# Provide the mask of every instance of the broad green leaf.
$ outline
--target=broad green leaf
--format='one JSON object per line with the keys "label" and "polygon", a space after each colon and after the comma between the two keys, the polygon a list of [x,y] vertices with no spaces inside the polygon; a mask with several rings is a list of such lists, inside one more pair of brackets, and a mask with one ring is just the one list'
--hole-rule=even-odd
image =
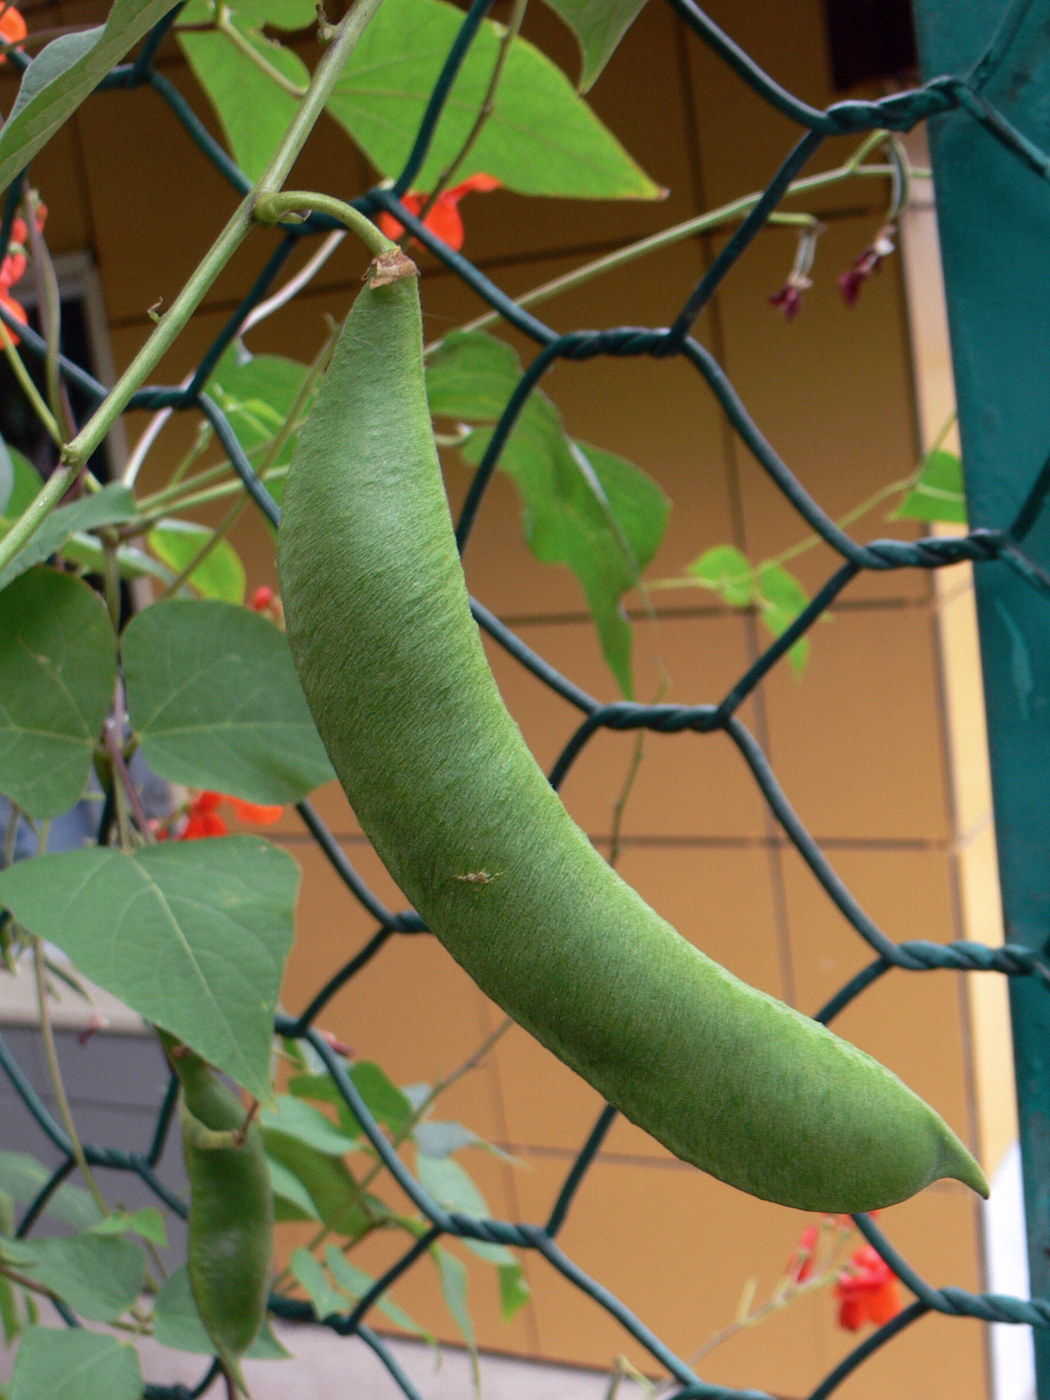
{"label": "broad green leaf", "polygon": [[461,1260],[440,1246],[434,1245],[432,1251],[438,1265],[443,1296],[451,1314],[465,1341],[470,1352],[475,1392],[480,1394],[480,1381],[475,1332],[468,1302],[468,1282],[466,1269]]}
{"label": "broad green leaf", "polygon": [[[351,1263],[336,1246],[329,1245],[326,1250],[326,1262],[332,1277],[341,1290],[356,1304],[374,1284],[374,1278]],[[432,1345],[436,1345],[436,1339],[416,1322],[385,1293],[374,1305],[398,1326],[424,1339]]]}
{"label": "broad green leaf", "polygon": [[[300,105],[298,99],[282,87],[222,32],[177,32],[178,41],[193,72],[214,107],[236,163],[253,182],[261,176]],[[242,32],[245,39],[267,64],[302,89],[309,81],[310,73],[295,52],[256,33]]]}
{"label": "broad green leaf", "polygon": [[176,600],[153,605],[134,617],[123,634],[122,649],[130,719],[147,761],[163,778],[192,787],[224,792],[261,805],[296,802],[334,775],[309,712],[285,636],[265,618],[249,610],[213,600]]}
{"label": "broad green leaf", "polygon": [[307,1249],[300,1247],[293,1252],[290,1263],[294,1275],[308,1296],[314,1308],[318,1322],[345,1310],[345,1300],[341,1292],[331,1284],[323,1267]]}
{"label": "broad green leaf", "polygon": [[451,1121],[423,1121],[416,1126],[413,1133],[419,1152],[427,1157],[444,1158],[467,1146],[483,1145],[477,1134],[459,1123]]}
{"label": "broad green leaf", "polygon": [[104,25],[79,33],[64,35],[47,44],[26,68],[18,94],[0,134],[0,192],[8,186],[125,53],[173,8],[172,0],[115,0]]}
{"label": "broad green leaf", "polygon": [[24,927],[62,948],[80,971],[150,1021],[174,1034],[264,1103],[272,1102],[269,1068],[273,1017],[284,964],[291,945],[299,869],[289,854],[256,837],[247,835],[157,845],[126,854],[114,849],[91,848],[23,860],[0,874],[0,898]]}
{"label": "broad green leaf", "polygon": [[304,1186],[322,1222],[334,1232],[354,1240],[358,1239],[372,1228],[377,1218],[385,1218],[386,1210],[377,1199],[366,1195],[363,1200],[361,1189],[341,1159],[319,1152],[296,1139],[262,1130],[268,1156],[295,1176]]}
{"label": "broad green leaf", "polygon": [[[375,1119],[397,1136],[405,1131],[414,1113],[412,1103],[404,1092],[392,1083],[380,1066],[371,1061],[361,1061],[347,1069],[348,1074]],[[356,1137],[363,1131],[334,1080],[327,1074],[294,1076],[288,1083],[288,1091],[297,1098],[314,1099],[340,1107],[342,1126],[347,1133]]]}
{"label": "broad green leaf", "polygon": [[267,1159],[275,1201],[275,1207],[278,1221],[297,1220],[312,1220],[320,1222],[320,1216],[309,1194],[294,1173],[271,1157]]}
{"label": "broad green leaf", "polygon": [[7,450],[13,473],[12,487],[6,505],[0,510],[0,514],[11,520],[17,519],[36,496],[43,485],[43,479],[34,465],[19,450],[9,446]]}
{"label": "broad green leaf", "polygon": [[531,1298],[531,1289],[525,1277],[521,1264],[515,1259],[512,1264],[501,1264],[497,1269],[499,1282],[502,1314],[505,1321],[511,1320],[516,1314]]}
{"label": "broad green leaf", "polygon": [[[809,597],[798,580],[779,564],[766,564],[759,569],[755,592],[755,600],[764,623],[774,637],[779,637],[795,620],[808,604]],[[809,639],[803,635],[790,650],[789,657],[796,674],[801,674],[808,657]]]}
{"label": "broad green leaf", "polygon": [[961,460],[956,454],[940,449],[930,453],[924,461],[917,481],[901,505],[894,513],[894,518],[910,518],[930,522],[967,524],[967,511]]}
{"label": "broad green leaf", "polygon": [[289,1093],[297,1098],[316,1101],[329,1104],[336,1108],[341,1129],[347,1136],[355,1139],[355,1146],[361,1147],[364,1141],[361,1136],[361,1127],[330,1075],[325,1072],[296,1075],[288,1081],[287,1088]]}
{"label": "broad green leaf", "polygon": [[34,565],[43,562],[61,550],[73,533],[89,531],[102,526],[131,520],[137,514],[134,498],[128,488],[114,482],[95,494],[53,510],[26,545],[0,572],[0,590],[5,589],[14,579]]}
{"label": "broad green leaf", "polygon": [[583,67],[579,87],[580,91],[586,93],[592,87],[629,27],[644,6],[646,0],[547,0],[548,4],[573,31],[579,43],[583,60]]}
{"label": "broad green leaf", "polygon": [[287,1095],[279,1095],[274,1110],[263,1111],[259,1119],[260,1125],[272,1134],[277,1133],[294,1138],[320,1152],[330,1156],[341,1157],[357,1148],[357,1142],[341,1133],[330,1120],[303,1099]]}
{"label": "broad green leaf", "polygon": [[14,1285],[6,1276],[0,1276],[0,1323],[3,1329],[5,1347],[9,1348],[21,1333],[24,1324]]}
{"label": "broad green leaf", "polygon": [[105,605],[89,586],[71,575],[39,567],[16,578],[3,594],[0,606],[0,790],[32,816],[42,819],[57,816],[74,806],[85,790],[97,741],[113,698],[116,675],[116,640]]}
{"label": "broad green leaf", "polygon": [[11,1381],[10,1400],[54,1400],[58,1396],[74,1397],[78,1400],[139,1400],[143,1392],[143,1380],[138,1356],[134,1348],[111,1337],[80,1328],[50,1328],[31,1325],[20,1340]]}
{"label": "broad green leaf", "polygon": [[699,580],[706,586],[719,593],[728,605],[738,608],[746,608],[752,604],[752,587],[751,566],[746,556],[733,545],[714,546],[686,567],[686,572]]}
{"label": "broad green leaf", "polygon": [[315,0],[239,0],[231,8],[247,29],[254,29],[263,25],[289,32],[299,31],[313,26],[317,20],[317,6]]}
{"label": "broad green leaf", "polygon": [[[457,173],[458,180],[483,171],[520,193],[571,198],[659,198],[663,194],[575,92],[563,73],[535,47],[519,37],[512,45],[501,82],[498,105]],[[461,10],[443,0],[387,0],[366,29],[329,100],[328,109],[384,176],[396,176],[407,158],[432,89],[464,18]],[[462,148],[485,100],[503,30],[485,21],[460,71],[415,187],[426,191]]]}
{"label": "broad green leaf", "polygon": [[26,1240],[0,1239],[0,1255],[22,1272],[35,1278],[67,1302],[76,1313],[89,1320],[104,1322],[117,1318],[135,1302],[141,1290],[145,1276],[145,1257],[140,1247],[119,1237],[89,1233],[57,1238]]}
{"label": "broad green leaf", "polygon": [[[236,551],[227,539],[223,538],[210,551],[188,578],[188,583],[205,597],[241,606],[245,598],[246,578],[244,567]],[[215,533],[208,527],[183,519],[170,519],[162,522],[147,534],[147,541],[154,554],[178,576],[187,568]]]}
{"label": "broad green leaf", "polygon": [[[282,429],[300,394],[307,370],[304,364],[286,357],[274,355],[249,356],[236,342],[226,351],[209,382],[208,390],[225,413],[240,443],[255,465],[261,468],[274,438]],[[297,431],[291,434],[272,464],[275,468],[288,464],[299,436]],[[284,478],[267,479],[268,488],[279,504],[283,493]]]}
{"label": "broad green leaf", "polygon": [[482,1194],[465,1170],[451,1157],[428,1157],[421,1153],[417,1156],[417,1173],[422,1186],[435,1201],[446,1210],[462,1211],[480,1218],[487,1218],[490,1212]]}
{"label": "broad green leaf", "polygon": [[486,333],[453,331],[444,337],[437,349],[426,360],[425,377],[428,400],[432,416],[467,420],[471,422],[495,422],[501,415],[522,376],[522,367],[517,354],[510,345]]}
{"label": "broad green leaf", "polygon": [[91,1233],[103,1235],[134,1233],[160,1248],[167,1249],[169,1245],[166,1229],[163,1218],[157,1208],[148,1206],[129,1213],[119,1210],[100,1220],[91,1227]]}
{"label": "broad green leaf", "polygon": [[[11,1196],[19,1206],[27,1206],[33,1202],[44,1185],[50,1180],[52,1173],[42,1162],[28,1154],[0,1150],[0,1188]],[[99,1208],[90,1193],[82,1188],[66,1182],[59,1186],[51,1195],[45,1208],[45,1213],[78,1231],[85,1231],[95,1226],[101,1218]]]}
{"label": "broad green leaf", "polygon": [[[206,1332],[193,1299],[187,1267],[183,1265],[174,1270],[164,1282],[157,1294],[154,1305],[155,1312],[154,1333],[157,1342],[168,1348],[193,1354],[210,1355],[214,1353],[214,1346]],[[285,1359],[290,1355],[274,1334],[267,1318],[263,1324],[259,1334],[245,1354],[246,1359]]]}
{"label": "broad green leaf", "polygon": [[[120,545],[117,551],[118,570],[122,579],[132,580],[151,576],[165,586],[171,583],[175,576],[170,569],[137,547],[129,545]],[[104,568],[105,552],[102,544],[96,536],[76,532],[61,547],[62,559],[89,573],[101,574]]]}

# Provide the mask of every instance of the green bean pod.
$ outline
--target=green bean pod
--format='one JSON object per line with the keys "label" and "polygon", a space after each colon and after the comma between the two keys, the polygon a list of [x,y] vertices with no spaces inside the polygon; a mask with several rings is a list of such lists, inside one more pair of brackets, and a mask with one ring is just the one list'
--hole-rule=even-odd
{"label": "green bean pod", "polygon": [[162,1032],[162,1039],[182,1086],[181,1121],[185,1163],[190,1186],[190,1210],[188,1224],[188,1267],[191,1290],[203,1325],[225,1370],[247,1394],[239,1360],[255,1339],[265,1319],[272,1269],[274,1212],[272,1188],[261,1135],[253,1122],[239,1140],[247,1116],[244,1104],[203,1059]]}
{"label": "green bean pod", "polygon": [[392,876],[447,949],[493,1000],[632,1120],[684,1160],[753,1195],[812,1211],[863,1211],[901,1201],[942,1176],[956,1177],[987,1195],[982,1170],[939,1116],[885,1067],[812,1020],[741,981],[687,942],[606,864],[553,792],[500,698],[472,618],[432,433],[423,376],[420,310],[415,276],[392,280],[386,267],[357,297],[292,461],[279,533],[278,566],[291,645],[309,706],[353,809]]}

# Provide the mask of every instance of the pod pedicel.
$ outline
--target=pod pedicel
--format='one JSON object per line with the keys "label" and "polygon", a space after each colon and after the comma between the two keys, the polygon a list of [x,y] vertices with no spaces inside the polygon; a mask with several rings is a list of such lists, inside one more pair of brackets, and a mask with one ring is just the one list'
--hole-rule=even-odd
{"label": "pod pedicel", "polygon": [[433,438],[424,385],[420,309],[415,275],[392,280],[386,266],[359,295],[346,321],[328,372],[292,459],[278,541],[278,567],[290,641],[309,706],[353,809],[391,874],[447,949],[491,998],[624,1113],[681,1158],[751,1194],[793,1207],[835,1213],[871,1210],[905,1199],[940,1177],[955,1177],[987,1195],[981,1168],[939,1116],[885,1067],[815,1022],[736,978],[681,937],[606,864],[554,794],[502,702],[473,622]]}
{"label": "pod pedicel", "polygon": [[190,1208],[188,1224],[188,1267],[191,1290],[202,1322],[223,1366],[242,1391],[247,1394],[239,1359],[255,1339],[265,1319],[272,1269],[274,1212],[272,1188],[261,1135],[255,1123],[250,1124],[241,1142],[235,1140],[247,1117],[244,1104],[202,1058],[161,1031],[161,1038],[182,1087],[181,1121],[185,1163],[190,1186]]}

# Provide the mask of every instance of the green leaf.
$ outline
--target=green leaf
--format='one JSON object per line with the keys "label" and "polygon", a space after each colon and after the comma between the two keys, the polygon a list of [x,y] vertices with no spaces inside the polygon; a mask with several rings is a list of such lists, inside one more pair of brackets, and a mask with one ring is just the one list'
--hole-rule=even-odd
{"label": "green leaf", "polygon": [[706,586],[719,593],[728,605],[738,608],[746,608],[752,604],[753,589],[750,563],[745,555],[733,545],[722,545],[710,549],[686,567],[686,572],[699,580]]}
{"label": "green leaf", "polygon": [[512,1264],[503,1264],[498,1267],[498,1274],[502,1314],[505,1321],[510,1321],[516,1314],[531,1298],[531,1291],[520,1263],[515,1259]]}
{"label": "green leaf", "polygon": [[5,1346],[9,1348],[21,1333],[23,1326],[23,1321],[14,1286],[6,1276],[0,1276],[0,1323],[3,1329]]}
{"label": "green leaf", "polygon": [[482,1194],[466,1171],[451,1157],[429,1157],[420,1153],[417,1158],[417,1172],[422,1185],[438,1204],[447,1210],[462,1211],[483,1219],[489,1216],[489,1208]]}
{"label": "green leaf", "polygon": [[143,1380],[138,1356],[135,1350],[111,1337],[80,1328],[58,1329],[33,1326],[27,1329],[20,1342],[12,1376],[10,1400],[55,1400],[56,1396],[75,1396],[77,1400],[139,1400],[143,1390]]}
{"label": "green leaf", "polygon": [[484,1145],[475,1132],[456,1122],[448,1121],[425,1121],[419,1123],[413,1131],[413,1135],[420,1153],[428,1157],[443,1158],[467,1146]]}
{"label": "green leaf", "polygon": [[289,854],[252,835],[153,845],[130,854],[98,847],[32,858],[18,863],[0,874],[0,896],[20,924],[61,948],[84,974],[149,1020],[181,1039],[260,1100],[272,1102],[269,1072],[273,1017],[285,961],[291,945],[299,869]]}
{"label": "green leaf", "polygon": [[453,331],[446,335],[426,362],[426,390],[432,416],[467,420],[471,422],[494,422],[499,419],[522,376],[522,368],[518,355],[510,345],[486,333]]}
{"label": "green leaf", "polygon": [[403,1092],[395,1086],[379,1065],[369,1061],[360,1061],[349,1070],[350,1077],[364,1100],[366,1106],[379,1123],[385,1126],[397,1137],[407,1128],[413,1114],[412,1105]]}
{"label": "green leaf", "polygon": [[293,1137],[325,1155],[341,1157],[354,1150],[358,1144],[352,1139],[339,1132],[329,1119],[301,1098],[281,1094],[276,1101],[276,1109],[264,1111],[259,1118],[260,1126],[271,1132]]}
{"label": "green leaf", "polygon": [[123,632],[122,647],[129,714],[146,759],[161,776],[186,786],[224,792],[261,805],[296,802],[334,775],[308,709],[285,636],[265,618],[249,610],[213,600],[176,600],[153,605],[137,615]]}
{"label": "green leaf", "polygon": [[[194,32],[178,31],[177,38],[186,60],[217,113],[228,147],[239,167],[254,182],[261,176],[297,110],[300,100],[288,93],[220,31]],[[270,66],[301,88],[309,82],[309,71],[295,52],[259,34],[242,31],[246,40]]]}
{"label": "green leaf", "polygon": [[[28,1154],[0,1150],[0,1188],[11,1196],[18,1205],[27,1206],[33,1202],[41,1189],[51,1179],[52,1171],[36,1158]],[[89,1192],[69,1183],[63,1183],[49,1198],[44,1213],[62,1222],[77,1231],[85,1231],[96,1225],[101,1218],[99,1208]]]}
{"label": "green leaf", "polygon": [[268,1156],[296,1177],[306,1190],[323,1224],[334,1232],[354,1240],[359,1238],[371,1229],[377,1217],[373,1212],[378,1208],[381,1212],[378,1218],[384,1218],[386,1208],[374,1198],[366,1195],[363,1202],[361,1189],[341,1159],[319,1152],[296,1139],[280,1134],[272,1134],[264,1129],[263,1134]]}
{"label": "green leaf", "polygon": [[247,29],[255,29],[263,25],[289,32],[302,30],[313,26],[317,19],[317,6],[315,0],[239,0],[231,8]]}
{"label": "green leaf", "polygon": [[345,1301],[340,1291],[332,1286],[322,1266],[307,1249],[300,1247],[293,1252],[290,1263],[294,1275],[310,1299],[319,1322],[343,1311]]}
{"label": "green leaf", "polygon": [[275,1201],[275,1207],[278,1221],[297,1220],[311,1220],[320,1222],[320,1216],[309,1194],[294,1173],[271,1157],[267,1159]]}
{"label": "green leaf", "polygon": [[[142,550],[130,545],[120,545],[117,551],[118,570],[122,579],[133,580],[145,577],[155,578],[165,586],[173,581],[174,576],[170,570]],[[62,559],[89,573],[102,574],[105,566],[105,553],[103,545],[96,536],[78,533],[70,537],[61,547]]]}
{"label": "green leaf", "polygon": [[160,1248],[167,1249],[169,1245],[165,1224],[160,1212],[155,1207],[147,1206],[129,1213],[119,1210],[100,1220],[91,1227],[91,1233],[101,1235],[134,1233]]}
{"label": "green leaf", "polygon": [[[189,577],[188,581],[202,596],[241,606],[245,598],[246,578],[244,567],[236,551],[226,538],[222,538]],[[162,522],[147,534],[147,541],[154,554],[178,576],[186,569],[215,533],[208,527],[183,519],[170,519]]]}
{"label": "green leaf", "polygon": [[136,506],[132,493],[118,482],[104,487],[97,493],[56,509],[46,519],[26,545],[0,572],[0,590],[6,589],[12,581],[34,565],[42,563],[61,550],[68,539],[76,532],[84,532],[106,525],[124,522],[136,516]]}
{"label": "green leaf", "polygon": [[104,26],[79,33],[60,36],[45,46],[26,69],[16,98],[0,134],[0,192],[8,186],[125,53],[174,7],[172,0],[115,0]]}
{"label": "green leaf", "polygon": [[116,641],[105,605],[87,584],[68,574],[40,567],[18,577],[4,593],[0,607],[0,789],[32,817],[55,817],[73,807],[85,791],[96,742],[112,701],[116,677]]}
{"label": "green leaf", "polygon": [[[183,1265],[174,1270],[163,1283],[155,1299],[154,1334],[157,1342],[168,1348],[201,1355],[213,1355],[214,1346],[206,1332],[193,1299],[187,1267]],[[248,1359],[286,1359],[289,1354],[273,1333],[267,1318],[257,1337],[244,1355]]]}
{"label": "green leaf", "polygon": [[13,473],[11,491],[6,503],[0,510],[0,514],[12,521],[18,518],[39,492],[43,485],[43,480],[35,466],[19,450],[9,446],[7,450]]}
{"label": "green leaf", "polygon": [[581,92],[588,92],[602,71],[632,22],[644,6],[646,0],[547,0],[548,4],[573,31],[578,40],[583,60],[583,67],[579,87]]}
{"label": "green leaf", "polygon": [[[355,1303],[365,1296],[375,1282],[374,1278],[351,1263],[336,1246],[329,1245],[326,1250],[326,1262],[332,1277],[340,1289]],[[435,1346],[437,1345],[435,1337],[416,1322],[385,1293],[377,1301],[375,1306],[397,1325]]]}
{"label": "green leaf", "polygon": [[431,1250],[438,1265],[443,1296],[451,1314],[470,1352],[475,1393],[480,1394],[480,1380],[475,1333],[468,1301],[468,1283],[465,1265],[455,1256],[436,1244]]}
{"label": "green leaf", "polygon": [[76,1313],[89,1320],[104,1322],[117,1318],[136,1301],[145,1279],[145,1257],[140,1246],[118,1237],[87,1233],[58,1238],[25,1240],[0,1239],[0,1255],[22,1272],[32,1276],[67,1302]]}
{"label": "green leaf", "polygon": [[[519,37],[512,44],[500,87],[498,105],[456,175],[460,180],[480,171],[498,178],[507,188],[527,194],[575,198],[659,198],[663,194],[575,92],[563,73],[535,47]],[[384,176],[396,176],[407,158],[432,89],[464,18],[461,10],[443,0],[387,0],[365,30],[329,101],[328,109]],[[414,183],[417,189],[428,190],[465,143],[486,96],[503,30],[486,20],[470,49],[447,103],[426,160]]]}
{"label": "green leaf", "polygon": [[967,511],[961,460],[956,454],[940,449],[930,453],[923,462],[918,479],[901,505],[893,514],[893,518],[910,518],[924,521],[967,524]]}
{"label": "green leaf", "polygon": [[[764,623],[774,637],[779,637],[795,620],[808,604],[809,597],[799,581],[779,564],[761,565],[756,583],[755,600]],[[808,657],[809,639],[803,635],[790,650],[789,656],[796,674],[801,674]]]}
{"label": "green leaf", "polygon": [[[259,465],[268,452],[272,440],[283,428],[297,401],[308,369],[298,361],[275,355],[244,356],[243,348],[236,343],[225,352],[209,382],[208,391],[227,415],[229,422],[246,453]],[[292,433],[274,460],[273,467],[285,466],[290,460],[299,435],[297,431]],[[279,504],[283,493],[284,479],[267,480],[268,488]],[[302,417],[306,416],[307,403],[303,405]]]}

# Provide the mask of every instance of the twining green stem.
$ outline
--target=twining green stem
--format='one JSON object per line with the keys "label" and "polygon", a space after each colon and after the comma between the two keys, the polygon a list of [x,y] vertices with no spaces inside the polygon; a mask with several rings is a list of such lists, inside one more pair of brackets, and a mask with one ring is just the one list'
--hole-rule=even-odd
{"label": "twining green stem", "polygon": [[498,92],[514,42],[519,35],[527,10],[528,0],[515,0],[513,10],[508,24],[501,37],[494,66],[483,101],[471,129],[457,154],[444,169],[427,198],[418,216],[423,222],[436,201],[462,166],[497,107]]}
{"label": "twining green stem", "polygon": [[[139,509],[144,514],[152,514],[158,509],[197,491],[207,484],[231,473],[232,467],[229,461],[225,460],[219,464],[205,469],[186,479],[176,474],[164,488],[142,498],[139,502]],[[249,458],[254,454],[248,452]]]}
{"label": "twining green stem", "polygon": [[[320,61],[298,109],[261,178],[244,199],[148,339],[90,420],[64,450],[63,461],[77,466],[89,458],[128,403],[174,343],[227,263],[252,228],[256,201],[279,190],[303,148],[363,30],[378,9],[383,0],[358,0],[336,29],[336,36]],[[0,544],[0,569],[7,561],[6,540]]]}
{"label": "twining green stem", "polygon": [[37,495],[0,542],[0,571],[20,552],[76,479],[79,467],[72,464],[55,470]]}
{"label": "twining green stem", "polygon": [[[525,308],[536,305],[643,257],[662,251],[685,239],[708,232],[745,218],[763,196],[756,192],[637,241],[528,291],[515,300],[515,305]],[[863,161],[873,148],[886,140],[887,132],[878,131],[870,134],[848,161],[832,170],[794,181],[785,193],[785,199],[811,193],[855,177],[866,178],[894,177],[898,169],[896,163],[863,165]],[[492,310],[458,328],[463,332],[482,329],[498,321],[502,313]],[[767,222],[774,224],[800,225],[811,221],[813,215],[774,213]],[[440,342],[427,345],[427,353],[432,352]]]}
{"label": "twining green stem", "polygon": [[57,421],[38,390],[16,349],[10,332],[5,323],[0,320],[0,334],[5,354],[20,385],[29,400],[34,412],[56,445],[62,446],[63,438]]}
{"label": "twining green stem", "polygon": [[[39,1015],[49,1076],[59,1113],[69,1139],[71,1153],[82,1173],[86,1183],[103,1216],[109,1216],[109,1208],[98,1187],[85,1157],[70,1109],[61,1073],[54,1037],[48,993],[43,941],[35,936],[32,941]],[[42,822],[39,831],[38,854],[46,853],[51,822]]]}
{"label": "twining green stem", "polygon": [[387,238],[374,223],[352,205],[332,196],[310,191],[289,191],[280,193],[260,195],[255,206],[255,219],[262,224],[270,227],[288,214],[306,215],[312,212],[326,214],[338,220],[365,243],[374,257],[396,252],[398,246]]}
{"label": "twining green stem", "polygon": [[240,31],[231,19],[229,9],[224,5],[220,5],[218,9],[215,28],[227,37],[241,53],[272,81],[284,91],[292,96],[300,99],[305,96],[307,88],[290,79],[275,66],[268,61],[264,54],[258,51],[247,36]]}

